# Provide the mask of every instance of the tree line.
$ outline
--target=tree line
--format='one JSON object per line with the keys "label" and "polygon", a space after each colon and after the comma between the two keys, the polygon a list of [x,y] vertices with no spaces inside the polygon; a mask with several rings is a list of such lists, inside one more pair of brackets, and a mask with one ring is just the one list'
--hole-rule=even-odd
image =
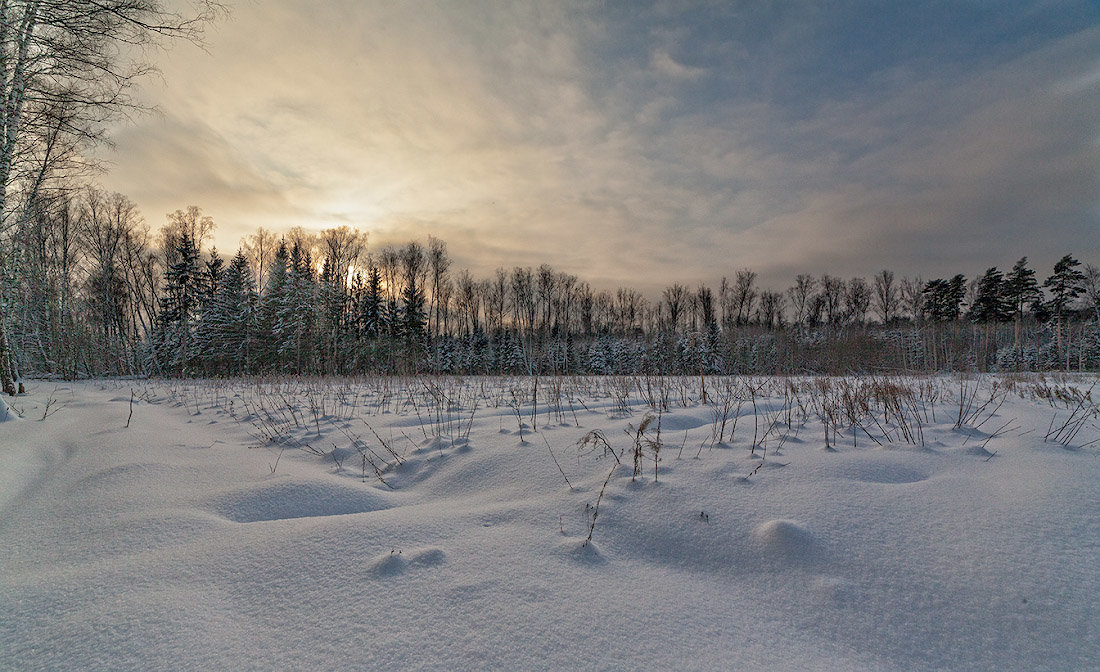
{"label": "tree line", "polygon": [[1007,273],[993,267],[971,280],[960,274],[947,278],[898,277],[886,269],[869,279],[801,274],[782,292],[759,286],[755,272],[744,268],[721,280],[716,289],[673,283],[653,298],[627,287],[604,291],[550,266],[500,268],[485,279],[455,268],[444,241],[437,238],[369,249],[366,234],[345,226],[312,233],[298,228],[280,236],[262,229],[246,237],[230,258],[210,247],[215,223],[196,206],[172,212],[159,232],[152,232],[128,197],[91,188],[39,198],[6,243],[15,292],[8,297],[14,369],[47,375],[194,375],[410,373],[779,373],[893,370],[1091,368],[1100,367],[1100,270],[1066,254],[1042,281],[1023,257]]}
{"label": "tree line", "polygon": [[128,197],[88,187],[91,149],[105,140],[110,121],[141,107],[128,96],[134,83],[150,70],[139,55],[162,39],[196,40],[220,7],[211,1],[189,3],[198,13],[181,16],[159,0],[69,0],[58,2],[0,2],[0,390],[14,395],[22,373],[57,376],[403,372],[487,373],[775,373],[812,371],[1077,368],[1100,367],[1100,279],[1096,268],[1066,255],[1041,283],[1025,257],[1006,273],[992,267],[976,279],[901,277],[885,270],[867,279],[801,274],[782,292],[758,286],[755,272],[742,268],[713,288],[675,283],[653,298],[627,287],[608,292],[550,266],[501,268],[485,279],[454,268],[445,243],[438,239],[368,250],[365,235],[346,226],[314,234],[297,229],[280,236],[259,229],[228,259],[209,247],[215,223],[195,206],[177,211],[154,233]]}

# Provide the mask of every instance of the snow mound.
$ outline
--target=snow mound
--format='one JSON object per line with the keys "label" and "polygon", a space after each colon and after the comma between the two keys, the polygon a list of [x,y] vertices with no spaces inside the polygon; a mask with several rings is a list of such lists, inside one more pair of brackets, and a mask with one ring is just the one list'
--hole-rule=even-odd
{"label": "snow mound", "polygon": [[371,560],[368,566],[368,573],[376,577],[381,578],[395,576],[403,573],[408,565],[408,562],[401,551],[392,550],[394,551],[377,556]]}
{"label": "snow mound", "polygon": [[713,419],[708,419],[695,415],[683,413],[664,415],[661,420],[661,425],[662,431],[684,431],[698,428],[711,423]]}
{"label": "snow mound", "polygon": [[973,445],[962,450],[963,454],[986,458],[990,457],[994,454],[981,445]]}
{"label": "snow mound", "polygon": [[753,530],[753,537],[757,543],[767,555],[774,559],[790,562],[802,562],[811,560],[818,555],[818,546],[813,534],[802,524],[792,520],[780,519],[775,519],[762,523]]}
{"label": "snow mound", "polygon": [[446,555],[444,551],[438,548],[426,548],[406,553],[400,550],[394,549],[374,557],[368,564],[368,574],[379,578],[390,577],[402,574],[409,569],[429,568],[443,565],[446,561]]}
{"label": "snow mound", "polygon": [[216,499],[213,504],[213,511],[230,520],[244,523],[365,513],[386,509],[391,506],[381,492],[371,486],[345,483],[337,480],[309,480],[296,478],[268,481],[226,494]]}
{"label": "snow mound", "polygon": [[604,564],[606,560],[593,541],[573,538],[563,542],[558,545],[556,551],[558,555],[583,565],[599,565]]}
{"label": "snow mound", "polygon": [[10,409],[4,400],[0,399],[0,422],[12,421],[20,418]]}
{"label": "snow mound", "polygon": [[412,553],[410,557],[410,564],[414,566],[425,567],[435,567],[443,565],[446,561],[446,554],[442,549],[436,548],[428,548]]}

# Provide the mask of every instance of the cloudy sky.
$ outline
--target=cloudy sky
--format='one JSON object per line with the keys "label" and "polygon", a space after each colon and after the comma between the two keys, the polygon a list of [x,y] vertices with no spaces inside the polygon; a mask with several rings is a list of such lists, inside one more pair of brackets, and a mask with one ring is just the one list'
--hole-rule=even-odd
{"label": "cloudy sky", "polygon": [[133,197],[153,227],[170,211],[195,203],[216,219],[219,249],[230,253],[256,227],[322,229],[345,224],[370,233],[370,247],[434,235],[446,240],[457,264],[484,275],[499,266],[550,264],[604,287],[625,284],[651,291],[673,281],[710,282],[748,266],[767,284],[781,289],[799,272],[869,276],[882,267],[927,277],[962,272],[970,276],[1028,255],[1042,275],[1065,252],[1100,264],[1100,7],[1086,1],[862,2],[475,0],[231,0],[231,15],[210,29],[205,50],[180,44],[155,57],[163,77],[144,83],[139,95],[161,112],[118,128],[105,186]]}

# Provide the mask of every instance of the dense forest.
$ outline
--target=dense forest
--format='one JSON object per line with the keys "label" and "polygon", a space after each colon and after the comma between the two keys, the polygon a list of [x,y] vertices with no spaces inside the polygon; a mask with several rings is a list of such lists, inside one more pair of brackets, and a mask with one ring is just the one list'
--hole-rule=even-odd
{"label": "dense forest", "polygon": [[150,68],[139,59],[145,49],[171,39],[196,41],[220,10],[217,2],[193,2],[197,15],[179,16],[158,0],[73,0],[58,3],[16,2],[0,4],[0,389],[14,395],[20,376],[323,374],[390,373],[766,373],[1047,369],[1079,370],[1100,368],[1100,270],[1066,255],[1042,279],[1023,257],[1008,271],[990,268],[973,279],[902,277],[884,269],[872,278],[799,275],[783,290],[760,287],[752,269],[730,270],[717,287],[672,284],[655,297],[624,287],[610,292],[548,265],[499,269],[486,279],[455,267],[441,239],[370,249],[365,234],[345,227],[323,231],[255,232],[228,258],[210,246],[215,223],[196,206],[175,212],[154,232],[128,197],[89,186],[97,169],[92,150],[106,141],[111,122],[141,107],[129,94]]}
{"label": "dense forest", "polygon": [[246,237],[231,257],[209,247],[215,223],[196,206],[171,213],[161,231],[153,232],[128,197],[84,187],[35,200],[26,217],[4,237],[6,328],[12,339],[10,366],[24,374],[71,377],[144,374],[182,376],[270,374],[450,373],[667,374],[776,373],[973,370],[1095,369],[1100,366],[1100,270],[1066,255],[1042,278],[1021,258],[1007,272],[993,267],[969,281],[962,273],[949,278],[897,277],[886,269],[871,278],[799,275],[782,291],[759,287],[754,271],[739,269],[714,287],[672,284],[653,298],[625,286],[612,291],[594,289],[585,280],[548,266],[501,268],[486,279],[454,267],[445,242],[437,238],[371,250],[365,234],[345,226],[313,233],[298,228],[280,236],[262,229]]}

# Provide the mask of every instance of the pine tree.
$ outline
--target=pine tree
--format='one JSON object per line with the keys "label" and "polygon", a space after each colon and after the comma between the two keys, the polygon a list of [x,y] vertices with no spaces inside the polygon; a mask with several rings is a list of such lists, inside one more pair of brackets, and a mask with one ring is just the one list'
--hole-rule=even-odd
{"label": "pine tree", "polygon": [[961,313],[961,304],[965,294],[966,281],[964,275],[958,274],[949,280],[937,279],[928,282],[922,292],[925,310],[934,321],[943,322],[951,322],[957,320]]}
{"label": "pine tree", "polygon": [[1005,280],[1005,287],[1004,292],[1006,301],[1010,304],[1017,320],[1021,319],[1025,309],[1036,297],[1039,292],[1034,271],[1027,267],[1027,257],[1022,257],[1015,265]]}
{"label": "pine tree", "polygon": [[1085,274],[1076,269],[1081,263],[1070,255],[1066,255],[1054,265],[1054,273],[1042,285],[1051,291],[1051,298],[1047,305],[1056,322],[1057,343],[1059,359],[1064,351],[1063,344],[1063,329],[1065,313],[1071,302],[1084,292]]}
{"label": "pine tree", "polygon": [[974,303],[970,308],[969,315],[972,321],[982,323],[1002,322],[1012,318],[1012,308],[1005,296],[1005,288],[1006,284],[1003,274],[995,267],[990,267],[978,281],[976,297]]}
{"label": "pine tree", "polygon": [[1076,268],[1081,264],[1070,255],[1065,255],[1054,267],[1054,273],[1042,285],[1051,291],[1051,298],[1048,304],[1053,314],[1060,322],[1071,301],[1084,292],[1084,286],[1085,274]]}
{"label": "pine tree", "polygon": [[199,264],[199,252],[189,234],[178,236],[173,252],[176,260],[164,273],[165,288],[160,303],[160,311],[154,336],[153,351],[156,363],[162,370],[177,373],[188,373],[193,362],[195,318],[199,307],[202,282]]}
{"label": "pine tree", "polygon": [[1016,362],[1016,368],[1019,369],[1022,363],[1022,339],[1023,317],[1026,308],[1035,301],[1040,295],[1034,271],[1027,266],[1027,257],[1022,257],[1013,267],[1005,282],[1005,300],[1011,307],[1014,319],[1014,344],[1013,349]]}

